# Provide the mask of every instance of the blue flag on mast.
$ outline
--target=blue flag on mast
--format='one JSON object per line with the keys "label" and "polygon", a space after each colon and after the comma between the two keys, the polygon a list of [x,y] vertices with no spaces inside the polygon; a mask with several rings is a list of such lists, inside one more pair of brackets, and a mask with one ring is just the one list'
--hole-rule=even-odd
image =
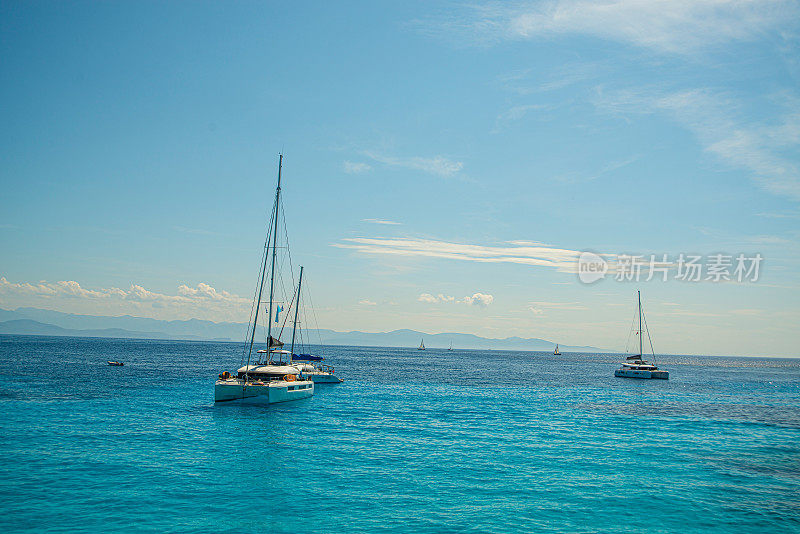
{"label": "blue flag on mast", "polygon": [[278,323],[279,321],[279,313],[284,310],[283,309],[281,306],[277,306],[277,310],[275,316],[275,323]]}

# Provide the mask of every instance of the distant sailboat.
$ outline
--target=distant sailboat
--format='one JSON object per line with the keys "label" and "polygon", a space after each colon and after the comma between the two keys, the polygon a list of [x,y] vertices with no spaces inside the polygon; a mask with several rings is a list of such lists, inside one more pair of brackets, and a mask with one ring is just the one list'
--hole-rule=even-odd
{"label": "distant sailboat", "polygon": [[554,355],[561,355],[558,344],[557,344],[554,351]]}
{"label": "distant sailboat", "polygon": [[452,342],[451,340],[450,347],[446,350],[450,351],[453,351]]}
{"label": "distant sailboat", "polygon": [[419,348],[418,346],[418,350],[426,350],[425,346],[424,345],[424,340],[421,339],[421,342]]}
{"label": "distant sailboat", "polygon": [[643,313],[641,301],[640,291],[637,291],[638,309],[638,329],[635,334],[638,338],[638,354],[631,355],[627,356],[621,367],[615,371],[615,376],[619,377],[645,379],[668,379],[669,375],[668,371],[659,369],[655,364],[644,360],[643,349],[643,337],[646,332],[650,345],[650,351],[655,361],[655,356],[646,321],[644,319],[644,332],[643,329]]}

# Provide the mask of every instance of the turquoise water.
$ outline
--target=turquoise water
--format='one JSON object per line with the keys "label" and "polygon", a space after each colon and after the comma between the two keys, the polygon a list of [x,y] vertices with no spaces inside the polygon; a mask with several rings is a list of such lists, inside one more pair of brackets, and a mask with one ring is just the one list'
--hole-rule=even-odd
{"label": "turquoise water", "polygon": [[[658,362],[672,373],[669,381],[642,381],[613,378],[618,357],[604,355],[455,351],[333,347],[326,354],[346,383],[320,386],[312,399],[268,407],[213,406],[213,380],[219,372],[237,368],[241,349],[238,344],[0,336],[0,530],[10,531],[334,532],[338,531],[523,532],[539,531],[668,532],[800,532],[800,360],[663,356]],[[125,368],[108,367],[106,359],[124,360]]]}

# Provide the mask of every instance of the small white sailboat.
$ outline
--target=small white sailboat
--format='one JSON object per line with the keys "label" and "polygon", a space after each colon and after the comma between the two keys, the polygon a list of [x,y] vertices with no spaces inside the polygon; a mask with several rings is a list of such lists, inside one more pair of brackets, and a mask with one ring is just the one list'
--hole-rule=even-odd
{"label": "small white sailboat", "polygon": [[[643,334],[642,327],[643,313],[641,301],[640,291],[637,291],[638,299],[638,331],[635,332],[639,339],[639,349],[638,354],[627,356],[621,367],[615,371],[615,377],[619,377],[645,379],[668,379],[669,375],[668,371],[659,369],[656,365],[643,359]],[[646,321],[644,323],[654,361],[655,357]]]}
{"label": "small white sailboat", "polygon": [[451,340],[450,347],[446,350],[450,351],[453,351],[452,342]]}
{"label": "small white sailboat", "polygon": [[424,343],[424,340],[421,339],[421,341],[420,345],[417,350],[426,350]]}
{"label": "small white sailboat", "polygon": [[[221,373],[215,384],[215,403],[235,401],[246,403],[268,404],[296,400],[312,396],[314,392],[314,382],[306,378],[300,369],[291,365],[291,351],[282,350],[283,343],[272,335],[273,312],[275,285],[275,263],[277,250],[278,224],[280,205],[282,154],[279,161],[278,181],[276,191],[273,214],[274,218],[271,222],[272,235],[268,234],[254,309],[253,323],[250,332],[246,365],[238,369],[235,376],[228,372]],[[269,313],[267,317],[267,350],[257,350],[258,361],[251,365],[262,296],[269,258],[270,244],[272,251],[271,260],[269,298]],[[289,363],[283,363],[283,356],[289,353]]]}
{"label": "small white sailboat", "polygon": [[559,345],[557,344],[554,351],[554,355],[557,355],[555,356],[561,355],[561,352],[559,350]]}

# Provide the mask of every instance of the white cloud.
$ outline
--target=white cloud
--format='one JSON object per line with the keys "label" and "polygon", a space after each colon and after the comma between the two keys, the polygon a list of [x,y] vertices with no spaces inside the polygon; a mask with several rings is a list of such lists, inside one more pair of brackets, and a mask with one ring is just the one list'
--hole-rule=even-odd
{"label": "white cloud", "polygon": [[476,292],[472,296],[468,296],[458,299],[452,296],[445,295],[440,293],[436,295],[428,293],[422,293],[417,300],[421,302],[430,303],[454,303],[470,305],[484,308],[491,304],[494,300],[493,295]]}
{"label": "white cloud", "polygon": [[468,296],[463,298],[462,301],[466,304],[484,308],[490,305],[494,301],[494,297],[489,294],[475,293],[470,297]]}
{"label": "white cloud", "polygon": [[402,223],[397,222],[388,220],[371,218],[366,218],[368,219],[362,219],[362,222],[373,223],[371,224],[390,225],[401,225]]}
{"label": "white cloud", "polygon": [[346,238],[344,243],[332,244],[336,247],[355,250],[362,253],[401,256],[438,258],[491,263],[514,263],[535,266],[552,267],[564,272],[575,272],[580,251],[565,249],[519,241],[501,246],[488,246],[457,243],[426,239],[406,238],[359,238]]}
{"label": "white cloud", "polygon": [[349,174],[362,174],[370,171],[372,168],[369,164],[360,162],[343,161],[343,167],[344,171]]}
{"label": "white cloud", "polygon": [[455,298],[451,296],[447,296],[442,294],[434,295],[427,293],[423,293],[418,297],[418,301],[428,303],[455,302]]}
{"label": "white cloud", "polygon": [[575,302],[557,302],[539,301],[535,301],[530,303],[529,309],[533,312],[533,308],[539,310],[553,309],[575,311],[590,309],[585,305]]}
{"label": "white cloud", "polygon": [[140,285],[132,284],[127,291],[116,287],[96,289],[85,289],[77,281],[61,281],[53,283],[44,281],[33,284],[25,282],[21,283],[11,283],[4,277],[0,277],[0,295],[31,296],[51,298],[65,297],[92,300],[113,300],[111,299],[167,304],[195,304],[211,302],[223,303],[237,306],[250,304],[250,299],[243,298],[225,291],[219,291],[207,284],[200,282],[195,289],[184,285],[179,286],[177,295],[169,295],[151,291]]}
{"label": "white cloud", "polygon": [[375,161],[391,167],[399,167],[422,171],[423,172],[443,177],[451,177],[458,173],[463,167],[463,163],[459,161],[455,161],[444,156],[440,155],[432,157],[402,157],[390,156],[368,151],[363,154]]}
{"label": "white cloud", "polygon": [[775,34],[798,18],[798,4],[789,0],[551,0],[541,2],[493,3],[469,7],[467,11],[445,21],[429,22],[423,24],[428,31],[444,32],[474,41],[488,43],[506,40],[544,39],[562,35],[585,35],[667,53],[690,53],[696,50],[731,42],[745,42]]}
{"label": "white cloud", "polygon": [[366,306],[377,306],[377,303],[373,301],[367,299],[363,299],[359,301],[358,304]]}

